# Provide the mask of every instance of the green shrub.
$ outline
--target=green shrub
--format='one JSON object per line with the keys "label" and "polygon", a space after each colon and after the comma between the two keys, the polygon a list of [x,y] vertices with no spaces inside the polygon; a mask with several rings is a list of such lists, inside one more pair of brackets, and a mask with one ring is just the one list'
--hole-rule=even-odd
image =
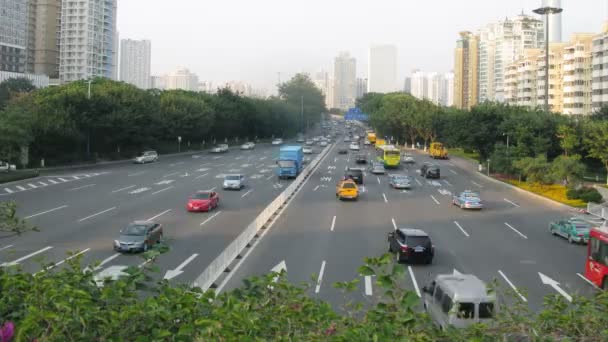
{"label": "green shrub", "polygon": [[567,199],[579,199],[585,202],[601,203],[603,198],[601,194],[595,188],[589,187],[583,187],[579,189],[569,189],[567,192]]}
{"label": "green shrub", "polygon": [[15,181],[32,178],[37,177],[40,173],[36,170],[22,170],[18,171],[11,171],[4,173],[0,173],[0,184]]}

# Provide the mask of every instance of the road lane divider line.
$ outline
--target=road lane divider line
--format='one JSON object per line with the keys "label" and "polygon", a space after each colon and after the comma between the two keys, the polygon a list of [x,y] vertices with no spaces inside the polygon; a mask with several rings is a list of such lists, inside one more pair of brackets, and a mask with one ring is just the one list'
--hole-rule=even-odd
{"label": "road lane divider line", "polygon": [[108,212],[116,209],[116,207],[112,207],[112,208],[107,209],[89,216],[80,219],[76,222],[81,222],[85,221],[89,219],[97,216]]}
{"label": "road lane divider line", "polygon": [[169,210],[166,210],[144,221],[147,221],[148,222],[153,220],[167,213],[172,211],[172,209],[167,209]]}
{"label": "road lane divider line", "polygon": [[313,190],[313,191],[317,191],[320,186],[318,184]]}
{"label": "road lane divider line", "polygon": [[416,183],[420,186],[422,186],[422,183],[417,179],[415,179]]}
{"label": "road lane divider line", "polygon": [[443,180],[444,183],[449,186],[453,186],[451,183],[446,180]]}
{"label": "road lane divider line", "polygon": [[519,297],[523,302],[527,302],[527,299],[521,294],[517,288],[507,277],[501,270],[498,270],[498,272]]}
{"label": "road lane divider line", "polygon": [[208,173],[206,173],[201,175],[200,175],[194,178],[196,179],[194,180],[199,179],[208,175]]}
{"label": "road lane divider line", "polygon": [[75,188],[69,189],[66,191],[72,191],[88,188],[89,188],[97,185],[95,184],[90,184],[82,186]]}
{"label": "road lane divider line", "polygon": [[580,273],[576,273],[577,277],[578,276],[593,287],[598,290],[601,290],[598,286],[581,274]]}
{"label": "road lane divider line", "polygon": [[447,170],[455,175],[457,175],[459,174],[451,169],[449,169]]}
{"label": "road lane divider line", "polygon": [[508,223],[505,222],[504,224],[508,227],[514,231],[518,234],[525,239],[527,239],[529,238],[518,230]]}
{"label": "road lane divider line", "polygon": [[163,176],[162,178],[170,177],[171,176],[176,175],[180,172],[178,171],[179,172],[174,172]]}
{"label": "road lane divider line", "polygon": [[13,191],[11,189],[7,188],[3,189],[8,193],[11,194],[9,193],[13,193]]}
{"label": "road lane divider line", "polygon": [[33,274],[36,276],[41,273],[43,273],[63,264],[64,263],[83,254],[88,252],[91,248],[86,248],[86,249],[70,256],[56,263],[52,264],[41,270]]}
{"label": "road lane divider line", "polygon": [[98,265],[93,269],[95,271],[100,269],[106,264],[110,262],[121,255],[121,253],[116,253],[111,256],[105,259]]}
{"label": "road lane divider line", "polygon": [[331,225],[330,230],[331,231],[333,232],[335,227],[336,217],[334,214]]}
{"label": "road lane divider line", "polygon": [[64,182],[68,182],[66,179],[62,178],[57,178],[61,181]]}
{"label": "road lane divider line", "polygon": [[396,222],[394,218],[391,218],[392,223],[394,230],[397,230],[398,229],[397,226]]}
{"label": "road lane divider line", "polygon": [[63,209],[67,207],[68,207],[68,205],[64,205],[62,206],[45,211],[38,213],[34,214],[24,217],[24,219],[29,219],[35,217],[52,212]]}
{"label": "road lane divider line", "polygon": [[413,270],[411,266],[408,266],[408,270],[413,284],[414,285],[415,291],[419,298],[421,297],[421,293],[415,276]]}
{"label": "road lane divider line", "polygon": [[53,184],[58,184],[60,183],[56,181],[51,179],[49,179],[47,180]]}
{"label": "road lane divider line", "polygon": [[457,221],[454,221],[455,225],[459,228],[466,237],[470,237],[469,235]]}
{"label": "road lane divider line", "polygon": [[273,175],[271,175],[267,177],[266,180],[269,180],[275,176]]}
{"label": "road lane divider line", "polygon": [[384,192],[382,195],[385,203],[388,203],[388,200]]}
{"label": "road lane divider line", "polygon": [[440,205],[440,202],[432,195],[430,195],[430,196],[437,205]]}
{"label": "road lane divider line", "polygon": [[48,246],[39,250],[17,259],[10,262],[0,264],[0,267],[14,266],[15,265],[19,264],[19,263],[32,257],[45,252],[53,248],[52,246]]}
{"label": "road lane divider line", "polygon": [[201,223],[200,226],[202,226],[209,222],[210,221],[221,213],[221,211],[218,211],[218,212],[214,214]]}
{"label": "road lane divider line", "polygon": [[471,183],[481,188],[483,188],[483,185],[480,184],[474,181],[471,181]]}
{"label": "road lane divider line", "polygon": [[321,266],[319,274],[317,279],[317,283],[315,289],[315,293],[319,293],[321,286],[324,273],[326,264],[326,262],[327,261],[323,260]]}
{"label": "road lane divider line", "polygon": [[250,189],[250,190],[246,192],[246,193],[241,196],[241,198],[243,198],[250,194],[253,190],[254,189]]}
{"label": "road lane divider line", "polygon": [[512,202],[514,201],[511,201],[506,198],[504,198],[504,202],[505,201],[511,204],[516,207],[520,207],[520,205],[517,205],[519,204]]}
{"label": "road lane divider line", "polygon": [[170,186],[170,187],[165,188],[152,193],[151,193],[152,195],[160,193],[170,189],[174,188],[174,186]]}
{"label": "road lane divider line", "polygon": [[148,171],[139,171],[141,172],[138,172],[131,174],[126,175],[129,177],[136,176],[146,173]]}
{"label": "road lane divider line", "polygon": [[377,180],[378,184],[381,184],[380,178],[377,176]]}
{"label": "road lane divider line", "polygon": [[19,190],[24,191],[27,189],[22,186],[16,186]]}
{"label": "road lane divider line", "polygon": [[8,245],[6,246],[2,247],[1,246],[0,251],[13,247],[13,245]]}
{"label": "road lane divider line", "polygon": [[111,191],[111,193],[115,193],[130,189],[136,186],[137,185],[132,185],[119,189]]}
{"label": "road lane divider line", "polygon": [[207,190],[204,191],[210,191],[210,192],[214,191],[217,187],[213,187]]}
{"label": "road lane divider line", "polygon": [[366,276],[364,277],[365,287],[365,294],[368,296],[372,296],[372,285],[371,276]]}
{"label": "road lane divider line", "polygon": [[29,186],[32,188],[36,188],[39,187],[31,183],[28,183],[28,187]]}

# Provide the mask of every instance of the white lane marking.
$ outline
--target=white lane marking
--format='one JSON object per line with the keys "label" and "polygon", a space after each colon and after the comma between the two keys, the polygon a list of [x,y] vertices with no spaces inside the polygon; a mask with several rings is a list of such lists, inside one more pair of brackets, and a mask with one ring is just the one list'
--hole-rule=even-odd
{"label": "white lane marking", "polygon": [[372,285],[371,276],[365,276],[365,294],[368,296],[372,296]]}
{"label": "white lane marking", "polygon": [[82,222],[89,219],[105,213],[116,209],[116,207],[112,207],[112,208],[107,209],[89,216],[86,217],[78,220],[77,222]]}
{"label": "white lane marking", "polygon": [[268,180],[269,180],[274,177],[274,175],[270,175],[270,176],[265,179]]}
{"label": "white lane marking", "polygon": [[243,198],[250,194],[253,190],[253,189],[250,190],[246,192],[246,193],[241,196],[241,198]]}
{"label": "white lane marking", "polygon": [[121,255],[121,253],[115,253],[115,254],[105,259],[97,266],[93,269],[96,270],[101,269],[104,265],[108,263]]}
{"label": "white lane marking", "polygon": [[152,193],[152,195],[157,194],[161,192],[163,192],[170,189],[174,188],[174,186],[170,186],[170,187],[165,188]]}
{"label": "white lane marking", "polygon": [[483,185],[480,184],[474,181],[471,181],[471,183],[481,188],[483,188]]}
{"label": "white lane marking", "polygon": [[459,174],[451,169],[449,169],[447,170],[455,175],[457,175]]}
{"label": "white lane marking", "polygon": [[141,172],[138,172],[131,174],[126,175],[129,177],[136,176],[146,173],[146,171],[139,171]]}
{"label": "white lane marking", "polygon": [[139,188],[129,192],[129,194],[136,194],[148,191],[149,190],[151,190],[151,188],[147,187],[141,187],[143,188]]}
{"label": "white lane marking", "polygon": [[519,292],[517,288],[507,277],[501,270],[498,270],[498,272],[504,279],[514,291],[520,298],[523,302],[527,302],[527,299]]}
{"label": "white lane marking", "polygon": [[5,188],[5,191],[10,194],[10,193],[14,193],[13,192],[11,189],[7,188]]}
{"label": "white lane marking", "polygon": [[317,191],[320,186],[318,184],[313,190],[313,191]]}
{"label": "white lane marking", "polygon": [[321,285],[324,272],[325,268],[326,262],[327,261],[323,260],[321,266],[315,290],[315,293],[319,293]]}
{"label": "white lane marking", "polygon": [[466,237],[470,237],[469,235],[457,221],[454,221],[455,225],[459,228]]}
{"label": "white lane marking", "polygon": [[81,178],[78,176],[73,176],[71,177],[75,179],[73,180],[78,180]]}
{"label": "white lane marking", "polygon": [[377,179],[378,184],[381,184],[380,178],[378,176]]}
{"label": "white lane marking", "polygon": [[408,270],[414,286],[416,294],[419,296],[417,297],[421,297],[421,295],[420,290],[411,266],[408,266]]}
{"label": "white lane marking", "polygon": [[206,174],[203,174],[194,178],[196,179],[194,180],[199,179],[208,175],[208,173],[204,173]]}
{"label": "white lane marking", "polygon": [[89,251],[90,249],[91,248],[86,248],[86,249],[70,256],[69,257],[58,262],[50,265],[42,270],[39,271],[33,274],[36,276],[41,273],[45,272],[54,268],[61,265],[67,261],[68,261],[81,255]]}
{"label": "white lane marking", "polygon": [[110,193],[115,193],[120,192],[125,190],[130,189],[136,186],[137,185],[131,185],[120,189],[114,190]]}
{"label": "white lane marking", "polygon": [[27,190],[22,186],[16,186],[19,190],[23,191]]}
{"label": "white lane marking", "polygon": [[170,184],[175,181],[174,180],[170,180],[169,179],[165,180],[155,183],[155,185],[166,185]]}
{"label": "white lane marking", "polygon": [[173,172],[175,173],[171,173],[163,176],[163,178],[169,177],[175,175],[179,173],[180,172]]}
{"label": "white lane marking", "polygon": [[169,280],[178,276],[183,273],[183,268],[187,266],[191,261],[195,259],[198,255],[196,252],[195,254],[193,254],[184,261],[174,269],[172,270],[168,270],[165,274],[164,278],[163,279]]}
{"label": "white lane marking", "polygon": [[447,162],[447,164],[453,167],[455,166],[453,163],[449,162]]}
{"label": "white lane marking", "polygon": [[443,180],[444,183],[449,186],[453,186],[451,183],[446,180]]}
{"label": "white lane marking", "polygon": [[14,266],[25,260],[37,255],[45,252],[48,250],[53,248],[52,246],[48,246],[46,247],[41,249],[35,252],[29,254],[25,256],[10,262],[0,264],[0,267]]}
{"label": "white lane marking", "polygon": [[553,279],[547,276],[540,272],[538,272],[539,275],[543,284],[551,286],[551,287],[570,302],[572,302],[572,297],[564,290],[560,287],[560,283]]}
{"label": "white lane marking", "polygon": [[42,186],[47,186],[49,185],[43,182],[39,181],[38,184],[40,184]]}
{"label": "white lane marking", "polygon": [[385,194],[386,193],[381,194],[383,195],[384,201],[386,203],[388,203],[388,200]]}
{"label": "white lane marking", "polygon": [[519,207],[521,206],[517,204],[505,198],[504,197],[504,201],[505,201],[517,207]]}
{"label": "white lane marking", "polygon": [[214,214],[201,223],[200,226],[203,226],[204,225],[211,220],[217,216],[222,212],[220,211],[218,211],[218,212]]}
{"label": "white lane marking", "polygon": [[8,245],[6,246],[2,247],[1,246],[0,251],[13,247],[13,245]]}
{"label": "white lane marking", "polygon": [[217,188],[215,187],[212,188],[205,191],[213,191]]}
{"label": "white lane marking", "polygon": [[392,224],[394,228],[394,230],[397,230],[397,227],[396,222],[394,218],[391,219],[392,223]]}
{"label": "white lane marking", "polygon": [[262,157],[258,160],[261,161],[262,161],[266,159],[268,157]]}
{"label": "white lane marking", "polygon": [[87,184],[89,185],[85,185],[80,187],[69,189],[67,190],[69,191],[73,191],[87,188],[95,186],[97,184]]}
{"label": "white lane marking", "polygon": [[523,234],[515,228],[508,223],[505,222],[504,224],[508,227],[514,231],[522,237],[526,239],[528,239],[528,237],[527,236]]}
{"label": "white lane marking", "polygon": [[37,186],[33,184],[30,183],[26,184],[32,188],[37,188]]}
{"label": "white lane marking", "polygon": [[585,277],[581,274],[580,273],[576,273],[577,275],[578,276],[586,282],[595,288],[595,289],[600,290],[601,290],[598,286]]}
{"label": "white lane marking", "polygon": [[415,179],[415,180],[419,186],[422,186],[422,183],[417,179]]}
{"label": "white lane marking", "polygon": [[50,179],[47,180],[53,184],[58,184],[58,182],[54,180]]}
{"label": "white lane marking", "polygon": [[330,231],[334,231],[336,219],[336,216],[333,216],[332,222],[331,224]]}
{"label": "white lane marking", "polygon": [[171,209],[167,209],[169,210],[166,210],[144,221],[151,221],[173,210]]}
{"label": "white lane marking", "polygon": [[182,162],[175,163],[168,165],[171,167],[179,165],[184,164],[183,160]]}
{"label": "white lane marking", "polygon": [[65,205],[45,211],[38,213],[34,214],[24,217],[24,219],[28,219],[45,214],[55,211],[63,209],[69,206],[66,205]]}
{"label": "white lane marking", "polygon": [[67,182],[67,180],[63,178],[58,178],[59,180],[63,182]]}
{"label": "white lane marking", "polygon": [[430,195],[430,196],[437,205],[440,205],[440,202],[432,195]]}

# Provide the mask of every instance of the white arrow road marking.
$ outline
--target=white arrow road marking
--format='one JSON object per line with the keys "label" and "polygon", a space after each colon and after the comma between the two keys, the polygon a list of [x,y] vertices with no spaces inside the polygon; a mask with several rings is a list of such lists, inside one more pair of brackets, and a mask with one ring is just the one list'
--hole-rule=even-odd
{"label": "white arrow road marking", "polygon": [[253,189],[250,190],[246,192],[246,193],[241,196],[241,198],[243,198],[250,194],[253,190]]}
{"label": "white arrow road marking", "polygon": [[432,195],[430,195],[430,196],[437,205],[440,205],[440,202]]}
{"label": "white arrow road marking", "polygon": [[595,288],[595,289],[600,290],[601,290],[598,286],[585,277],[581,274],[580,273],[576,273],[577,275],[578,276],[586,282]]}
{"label": "white arrow road marking", "polygon": [[466,237],[469,237],[469,235],[462,227],[457,221],[454,221],[455,225],[459,228]]}
{"label": "white arrow road marking", "polygon": [[501,270],[498,270],[498,272],[504,279],[514,291],[520,298],[523,302],[527,302],[527,300],[518,290],[515,286],[506,276]]}
{"label": "white arrow road marking", "polygon": [[116,207],[112,207],[112,208],[107,209],[89,216],[78,220],[77,222],[82,222],[89,219],[105,213],[116,209]]}
{"label": "white arrow road marking", "polygon": [[372,285],[371,276],[366,276],[364,277],[365,287],[365,295],[370,296],[372,296]]}
{"label": "white arrow road marking", "polygon": [[539,275],[543,284],[551,286],[556,291],[570,302],[572,302],[572,297],[565,291],[559,286],[559,282],[556,281],[540,272],[538,272]]}
{"label": "white arrow road marking", "polygon": [[24,217],[24,219],[28,219],[45,214],[55,211],[63,209],[69,206],[66,205],[65,205],[45,211],[38,213],[34,214]]}
{"label": "white arrow road marking", "polygon": [[392,223],[392,224],[394,228],[394,230],[397,230],[397,227],[396,222],[394,218],[391,219]]}
{"label": "white arrow road marking", "polygon": [[417,297],[421,297],[420,288],[419,290],[418,284],[415,277],[413,270],[411,266],[408,266],[408,270],[414,286],[416,294],[419,296]]}
{"label": "white arrow road marking", "polygon": [[451,169],[449,169],[447,170],[455,175],[457,175],[459,174]]}
{"label": "white arrow road marking", "polygon": [[422,183],[417,179],[415,179],[416,183],[420,186],[422,186]]}
{"label": "white arrow road marking", "polygon": [[517,207],[520,207],[520,205],[518,205],[518,204],[511,201],[505,198],[504,197],[504,201],[505,201]]}
{"label": "white arrow road marking", "polygon": [[451,196],[452,194],[449,190],[445,189],[438,189],[438,192],[443,195],[447,196]]}
{"label": "white arrow road marking", "polygon": [[155,183],[155,185],[167,185],[172,183],[173,182],[175,181],[173,180],[165,180]]}
{"label": "white arrow road marking", "polygon": [[12,247],[14,245],[6,245],[8,246],[1,247],[0,250],[1,251]]}
{"label": "white arrow road marking", "polygon": [[163,178],[169,177],[175,175],[176,175],[180,172],[174,172],[163,176]]}
{"label": "white arrow road marking", "polygon": [[336,216],[333,216],[332,222],[331,224],[330,231],[334,231],[336,219]]}
{"label": "white arrow road marking", "polygon": [[189,257],[176,268],[173,270],[168,270],[165,274],[164,278],[163,279],[169,280],[174,278],[178,276],[183,273],[183,268],[184,268],[198,256],[198,254],[194,253],[196,254],[193,254]]}
{"label": "white arrow road marking", "polygon": [[285,260],[282,260],[282,261],[271,269],[271,272],[277,273],[281,273],[283,271],[287,271],[287,268]]}
{"label": "white arrow road marking", "polygon": [[151,221],[167,213],[172,211],[172,209],[167,209],[169,210],[166,210],[144,221]]}
{"label": "white arrow road marking", "polygon": [[34,276],[36,276],[41,273],[45,272],[54,268],[61,265],[62,264],[87,252],[91,249],[89,248],[86,249],[75,254],[69,257],[47,267],[42,270],[35,273],[34,272]]}
{"label": "white arrow road marking", "polygon": [[471,183],[481,188],[483,188],[483,185],[480,184],[474,181],[471,181]]}
{"label": "white arrow road marking", "polygon": [[526,239],[528,239],[528,237],[509,224],[505,222],[504,224],[508,227],[514,231],[522,237]]}
{"label": "white arrow road marking", "polygon": [[388,200],[384,192],[382,195],[385,203],[388,203]]}
{"label": "white arrow road marking", "polygon": [[196,179],[194,180],[199,179],[208,175],[208,173],[206,173],[201,175],[200,175],[194,178]]}
{"label": "white arrow road marking", "polygon": [[45,252],[48,250],[54,248],[50,246],[41,249],[35,252],[29,254],[25,256],[10,262],[0,264],[0,267],[5,267],[12,266],[16,265],[25,260],[37,255]]}
{"label": "white arrow road marking", "polygon": [[136,194],[144,192],[149,190],[152,188],[146,187],[141,187],[143,188],[139,188],[129,192],[129,194]]}
{"label": "white arrow road marking", "polygon": [[73,191],[87,188],[95,186],[97,184],[90,184],[82,186],[76,188],[72,188],[67,191]]}
{"label": "white arrow road marking", "polygon": [[326,264],[326,262],[327,261],[323,260],[321,266],[315,290],[315,293],[319,293],[321,285],[324,272]]}
{"label": "white arrow road marking", "polygon": [[170,187],[165,188],[152,193],[152,195],[157,194],[161,192],[163,192],[170,189],[174,188],[174,186],[170,186]]}
{"label": "white arrow road marking", "polygon": [[200,226],[203,226],[204,225],[211,220],[217,216],[222,212],[220,211],[218,211],[218,212],[214,214],[201,223]]}
{"label": "white arrow road marking", "polygon": [[115,193],[130,189],[136,186],[137,185],[131,185],[120,189],[114,190],[110,193]]}

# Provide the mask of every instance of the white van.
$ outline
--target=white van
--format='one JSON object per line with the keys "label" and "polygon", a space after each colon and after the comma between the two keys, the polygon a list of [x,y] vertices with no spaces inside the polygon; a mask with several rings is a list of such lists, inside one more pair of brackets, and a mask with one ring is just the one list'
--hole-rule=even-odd
{"label": "white van", "polygon": [[464,274],[454,271],[453,274],[438,275],[430,285],[423,287],[423,294],[422,298],[425,311],[427,311],[431,318],[440,328],[445,329],[450,325],[459,328],[464,328],[476,323],[485,323],[491,325],[497,312],[497,305],[496,296],[488,290],[486,284],[474,275]]}

